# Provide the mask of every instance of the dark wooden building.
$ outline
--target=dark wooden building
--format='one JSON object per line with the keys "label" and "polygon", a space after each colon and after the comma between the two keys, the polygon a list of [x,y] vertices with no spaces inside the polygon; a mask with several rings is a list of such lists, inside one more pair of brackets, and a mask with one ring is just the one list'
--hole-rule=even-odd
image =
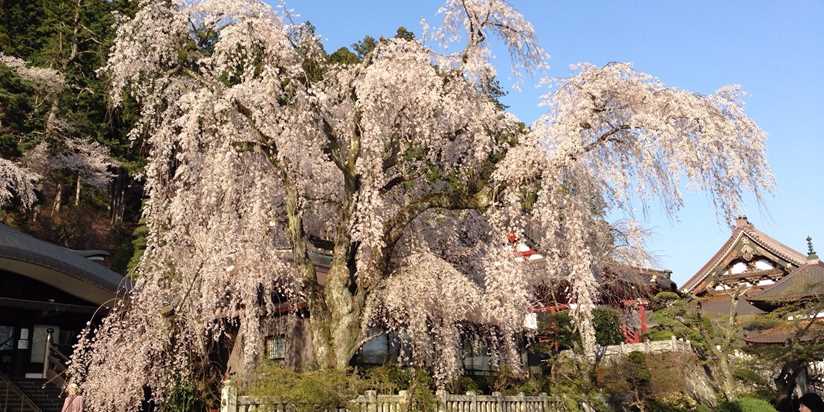
{"label": "dark wooden building", "polygon": [[119,288],[124,286],[122,276],[99,264],[106,252],[72,250],[40,240],[0,223],[0,410],[12,410],[9,405],[27,406],[23,410],[53,410],[59,403],[58,395],[62,385],[62,373],[78,334],[91,319],[96,310],[111,300]]}

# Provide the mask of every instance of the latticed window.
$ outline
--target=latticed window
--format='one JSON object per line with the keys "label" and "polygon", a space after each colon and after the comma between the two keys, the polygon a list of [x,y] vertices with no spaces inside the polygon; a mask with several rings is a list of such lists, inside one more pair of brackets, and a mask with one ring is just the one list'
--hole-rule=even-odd
{"label": "latticed window", "polygon": [[267,338],[267,355],[268,359],[278,360],[279,359],[285,359],[286,355],[286,341],[284,335],[278,335]]}

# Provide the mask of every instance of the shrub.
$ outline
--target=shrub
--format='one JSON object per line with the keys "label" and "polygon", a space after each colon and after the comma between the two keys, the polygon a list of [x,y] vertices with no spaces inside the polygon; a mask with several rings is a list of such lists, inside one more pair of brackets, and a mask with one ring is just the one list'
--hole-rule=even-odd
{"label": "shrub", "polygon": [[202,399],[196,392],[195,388],[191,384],[185,383],[179,383],[173,390],[165,400],[163,404],[163,410],[166,412],[186,412],[201,411],[205,409]]}
{"label": "shrub", "polygon": [[749,397],[743,397],[731,402],[725,402],[719,405],[718,412],[778,412],[769,402],[760,399]]}
{"label": "shrub", "polygon": [[669,340],[675,335],[671,331],[667,330],[653,330],[644,336],[651,341],[658,341]]}
{"label": "shrub", "polygon": [[596,341],[598,345],[604,346],[620,344],[625,339],[620,329],[621,323],[621,316],[616,310],[608,308],[597,308],[593,310],[593,323],[596,333]]}
{"label": "shrub", "polygon": [[284,402],[293,403],[300,411],[331,409],[346,405],[349,401],[355,398],[366,386],[363,380],[356,375],[342,371],[328,370],[299,373],[272,362],[264,362],[257,368],[252,381],[247,384],[245,392],[251,395],[259,397],[274,397]]}
{"label": "shrub", "polygon": [[783,323],[782,321],[777,319],[771,318],[765,316],[753,317],[755,318],[750,319],[743,324],[743,329],[749,331],[763,330],[772,328],[777,326]]}
{"label": "shrub", "polygon": [[557,346],[558,350],[572,349],[579,341],[579,335],[575,330],[570,316],[568,311],[554,313],[538,313],[538,321],[539,333],[552,340],[544,344],[536,345],[535,351],[549,353],[554,352]]}
{"label": "shrub", "polygon": [[747,367],[737,367],[733,372],[734,377],[739,381],[747,385],[758,386],[756,387],[765,386],[769,386],[769,381],[764,377],[760,375],[755,371],[751,368]]}
{"label": "shrub", "polygon": [[663,291],[656,294],[652,299],[652,304],[654,308],[660,308],[668,306],[672,302],[676,301],[680,299],[680,297],[677,293],[669,291]]}
{"label": "shrub", "polygon": [[407,390],[409,397],[408,409],[418,411],[432,411],[437,409],[437,399],[432,389],[434,383],[430,375],[425,371],[417,369],[392,366],[377,367],[366,370],[361,376],[351,371],[328,370],[297,373],[274,362],[266,362],[257,367],[253,380],[245,384],[244,393],[258,397],[270,397],[294,405],[298,411],[328,410],[346,406],[352,400],[367,390],[373,390],[379,393],[394,394],[401,390]]}
{"label": "shrub", "polygon": [[488,392],[489,383],[482,377],[469,376],[465,375],[459,377],[448,386],[451,393],[464,393],[470,391],[476,392],[477,393]]}
{"label": "shrub", "polygon": [[406,390],[409,397],[409,402],[406,407],[410,411],[433,411],[437,410],[437,399],[432,389],[434,386],[434,381],[426,370],[411,368],[400,368],[396,366],[385,366],[371,369],[366,372],[366,384],[365,389],[369,389],[384,393],[395,393],[395,391]]}

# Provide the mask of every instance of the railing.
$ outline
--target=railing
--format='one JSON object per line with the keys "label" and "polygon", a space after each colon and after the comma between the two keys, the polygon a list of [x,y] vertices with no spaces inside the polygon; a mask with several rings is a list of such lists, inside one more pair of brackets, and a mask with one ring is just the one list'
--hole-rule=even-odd
{"label": "railing", "polygon": [[[686,352],[688,353],[693,351],[690,341],[686,340],[677,339],[673,336],[670,340],[656,341],[647,341],[640,343],[632,343],[630,344],[622,343],[618,345],[612,345],[598,348],[597,353],[586,356],[591,359],[598,358],[606,359],[620,357],[628,354],[632,352],[655,353],[678,352]],[[566,350],[561,353],[568,356],[580,356],[575,354],[570,350]]]}
{"label": "railing", "polygon": [[1,374],[0,375],[0,412],[41,412],[40,408],[8,378]]}
{"label": "railing", "polygon": [[[262,398],[246,396],[238,396],[235,388],[231,383],[227,383],[223,389],[221,399],[221,412],[293,412],[306,409],[327,412],[404,412],[409,411],[409,397],[406,391],[401,391],[396,395],[379,395],[374,391],[367,391],[344,406],[328,410],[313,408],[309,405],[296,405],[292,403],[280,401],[274,398]],[[522,393],[514,396],[506,396],[494,391],[491,395],[479,395],[469,391],[464,395],[450,394],[440,390],[436,394],[438,412],[562,412],[566,410],[562,401],[542,393],[537,396],[527,396]]]}
{"label": "railing", "polygon": [[61,388],[65,385],[65,380],[63,376],[67,369],[68,357],[60,351],[58,347],[53,343],[52,334],[53,330],[48,328],[44,354],[43,370],[42,377],[47,380],[43,383],[42,388],[45,388],[48,383],[53,383]]}

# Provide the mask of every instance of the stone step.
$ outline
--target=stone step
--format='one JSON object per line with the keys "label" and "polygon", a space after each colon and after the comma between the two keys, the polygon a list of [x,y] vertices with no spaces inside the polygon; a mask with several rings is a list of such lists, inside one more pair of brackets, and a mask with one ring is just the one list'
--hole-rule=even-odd
{"label": "stone step", "polygon": [[62,406],[63,400],[61,396],[61,389],[51,383],[47,384],[44,389],[42,386],[46,380],[42,379],[15,379],[14,382],[31,400],[41,408],[42,412],[59,412]]}

